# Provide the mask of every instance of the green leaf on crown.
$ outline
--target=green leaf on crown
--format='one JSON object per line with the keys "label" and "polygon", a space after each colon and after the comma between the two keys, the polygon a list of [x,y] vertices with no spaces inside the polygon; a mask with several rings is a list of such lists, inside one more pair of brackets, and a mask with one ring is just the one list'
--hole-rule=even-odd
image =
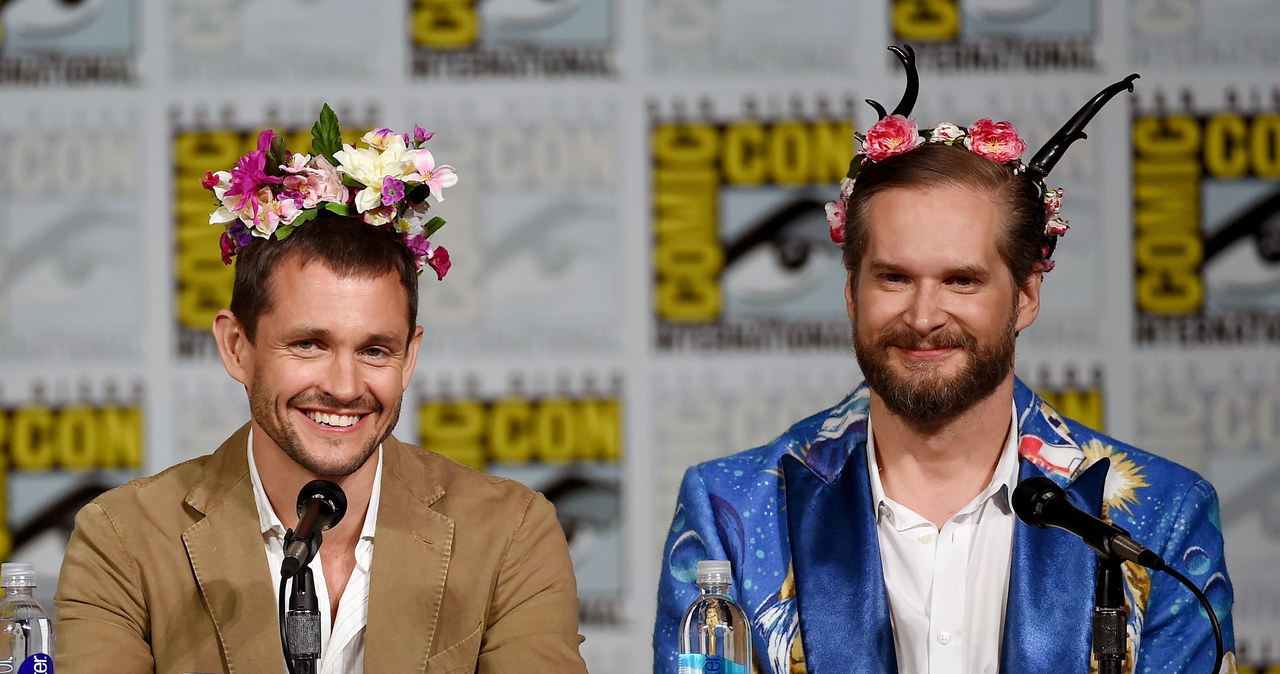
{"label": "green leaf on crown", "polygon": [[424,230],[424,237],[430,237],[437,231],[447,223],[443,218],[436,216],[426,223]]}
{"label": "green leaf on crown", "polygon": [[275,231],[275,236],[278,241],[282,241],[288,237],[297,227],[315,218],[318,214],[318,209],[313,208],[300,211],[293,221],[289,224],[279,226]]}
{"label": "green leaf on crown", "polygon": [[334,166],[338,163],[333,154],[342,149],[342,141],[336,114],[326,102],[323,107],[318,120],[312,127],[312,146],[313,154],[324,156]]}
{"label": "green leaf on crown", "polygon": [[343,216],[348,216],[353,215],[353,210],[349,205],[330,202],[325,202],[324,207],[325,209],[333,213]]}
{"label": "green leaf on crown", "polygon": [[264,172],[268,175],[277,176],[284,174],[280,166],[286,163],[286,151],[284,139],[277,135],[274,136],[266,154],[266,164]]}

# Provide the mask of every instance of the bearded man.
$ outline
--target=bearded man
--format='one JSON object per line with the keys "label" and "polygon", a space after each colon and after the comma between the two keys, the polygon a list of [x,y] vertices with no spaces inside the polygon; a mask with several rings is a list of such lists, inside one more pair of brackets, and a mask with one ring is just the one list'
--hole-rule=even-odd
{"label": "bearded man", "polygon": [[[728,559],[733,565],[735,596],[751,620],[756,672],[771,674],[798,672],[1089,672],[1096,554],[1068,532],[1030,527],[1015,517],[1010,498],[1020,480],[1045,475],[1088,510],[1124,528],[1206,591],[1222,623],[1231,668],[1231,601],[1214,489],[1196,473],[1062,417],[1013,375],[1015,336],[1032,325],[1041,309],[1041,287],[1064,222],[1056,217],[1062,192],[1043,187],[1044,162],[1020,163],[1025,146],[1009,123],[981,120],[966,129],[949,124],[921,131],[901,113],[885,116],[868,131],[829,219],[848,271],[845,298],[857,359],[867,380],[842,402],[799,422],[769,445],[690,468],[684,479],[664,554],[654,638],[655,672],[676,672],[680,616],[698,594],[692,569],[700,559]],[[1192,594],[1168,576],[1125,562],[1124,593],[1128,607],[1126,672],[1210,671],[1216,655],[1212,633]]]}

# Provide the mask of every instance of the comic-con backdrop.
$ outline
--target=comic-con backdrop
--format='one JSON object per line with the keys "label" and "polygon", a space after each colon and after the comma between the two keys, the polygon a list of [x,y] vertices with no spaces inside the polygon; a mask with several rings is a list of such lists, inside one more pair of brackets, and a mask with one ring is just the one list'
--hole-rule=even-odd
{"label": "comic-con backdrop", "polygon": [[457,167],[461,180],[437,209],[453,224],[439,237],[455,261],[447,282],[425,280],[419,313],[429,335],[396,432],[466,464],[526,482],[555,501],[577,569],[586,656],[593,672],[647,672],[656,580],[679,477],[687,465],[766,442],[796,420],[836,401],[861,379],[851,353],[838,251],[827,239],[822,203],[833,197],[852,151],[851,133],[875,119],[863,98],[896,101],[903,78],[886,44],[912,43],[924,83],[915,116],[925,125],[990,116],[1013,121],[1034,148],[1095,90],[1134,71],[1142,79],[1095,120],[1050,179],[1065,188],[1070,228],[1046,283],[1040,320],[1020,338],[1017,372],[1064,413],[1201,470],[1220,490],[1241,663],[1264,670],[1280,661],[1280,269],[1280,14],[1269,0],[365,0],[5,0],[0,9],[0,556],[37,563],[44,597],[51,595],[74,512],[101,490],[212,450],[248,418],[244,393],[222,370],[209,335],[210,317],[228,302],[232,272],[222,264],[202,174],[230,166],[265,126],[303,137],[324,101],[332,104],[353,137],[374,126],[428,128],[435,157]]}

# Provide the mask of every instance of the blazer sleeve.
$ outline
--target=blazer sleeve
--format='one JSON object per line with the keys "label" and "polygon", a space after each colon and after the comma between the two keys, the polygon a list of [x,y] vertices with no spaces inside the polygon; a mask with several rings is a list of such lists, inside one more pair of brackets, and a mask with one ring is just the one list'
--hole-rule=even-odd
{"label": "blazer sleeve", "polygon": [[66,549],[55,596],[55,669],[64,674],[101,671],[105,663],[110,663],[111,672],[154,672],[155,665],[149,641],[149,617],[143,594],[139,567],[111,516],[98,502],[91,502],[76,515],[74,530]]}
{"label": "blazer sleeve", "polygon": [[[1232,671],[1234,641],[1231,615],[1233,592],[1225,564],[1222,533],[1216,492],[1208,482],[1201,480],[1192,485],[1174,511],[1171,533],[1159,552],[1167,564],[1182,573],[1206,594],[1221,625],[1225,650],[1224,671]],[[1138,672],[1210,671],[1216,652],[1211,624],[1198,601],[1189,590],[1168,573],[1152,572],[1149,599],[1134,669]]]}
{"label": "blazer sleeve", "polygon": [[578,603],[574,573],[565,536],[555,516],[554,506],[540,494],[533,494],[519,519],[501,563],[480,649],[477,670],[480,674],[518,671],[555,672],[587,672],[578,650],[583,638],[578,634]]}

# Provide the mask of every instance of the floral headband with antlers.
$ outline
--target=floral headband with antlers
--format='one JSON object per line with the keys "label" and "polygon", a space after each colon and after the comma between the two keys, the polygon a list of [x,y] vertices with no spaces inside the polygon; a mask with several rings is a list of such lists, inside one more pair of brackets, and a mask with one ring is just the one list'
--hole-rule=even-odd
{"label": "floral headband with antlers", "polygon": [[831,239],[843,247],[845,240],[846,209],[858,175],[866,166],[915,149],[927,143],[937,143],[962,147],[1007,167],[1016,174],[1027,176],[1038,189],[1045,207],[1045,223],[1041,244],[1045,272],[1053,269],[1054,261],[1050,259],[1058,240],[1069,228],[1067,221],[1059,217],[1063,195],[1062,188],[1047,189],[1044,179],[1071,143],[1086,137],[1082,129],[1111,98],[1122,90],[1132,91],[1136,73],[1109,86],[1084,105],[1036,154],[1028,165],[1020,162],[1027,145],[1009,121],[994,122],[989,118],[982,118],[965,129],[945,122],[931,129],[919,129],[914,121],[908,118],[918,96],[919,84],[914,52],[909,45],[888,47],[902,63],[907,73],[907,86],[902,99],[892,113],[888,113],[878,102],[868,99],[881,118],[863,135],[854,133],[861,149],[851,161],[846,178],[842,181],[839,199],[825,204]]}

